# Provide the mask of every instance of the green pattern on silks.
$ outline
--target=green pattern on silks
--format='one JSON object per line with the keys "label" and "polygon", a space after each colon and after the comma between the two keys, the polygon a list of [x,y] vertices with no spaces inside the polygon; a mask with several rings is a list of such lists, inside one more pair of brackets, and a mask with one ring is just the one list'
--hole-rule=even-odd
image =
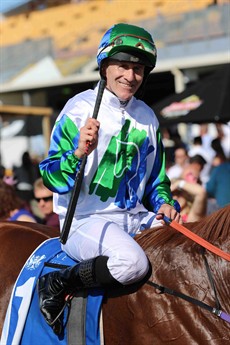
{"label": "green pattern on silks", "polygon": [[49,156],[40,163],[40,171],[44,182],[46,186],[54,192],[62,194],[70,191],[73,186],[76,173],[81,161],[73,154],[78,144],[79,131],[73,121],[65,115],[63,115],[60,120],[56,122],[54,131],[52,135],[51,145],[49,151]]}
{"label": "green pattern on silks", "polygon": [[126,121],[119,134],[112,137],[105,153],[91,182],[89,190],[89,194],[94,193],[100,197],[103,202],[107,201],[109,197],[113,197],[117,194],[121,181],[124,177],[125,174],[129,174],[129,182],[137,173],[138,167],[134,161],[140,161],[140,148],[146,138],[147,134],[144,130],[141,131],[134,128],[130,129],[130,120],[126,120]]}

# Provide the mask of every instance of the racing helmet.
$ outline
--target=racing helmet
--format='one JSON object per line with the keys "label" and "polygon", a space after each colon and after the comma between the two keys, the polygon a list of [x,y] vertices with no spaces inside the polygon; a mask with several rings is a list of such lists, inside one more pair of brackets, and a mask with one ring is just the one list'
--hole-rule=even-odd
{"label": "racing helmet", "polygon": [[102,38],[98,49],[97,58],[97,62],[100,72],[101,70],[101,65],[104,60],[109,58],[121,61],[136,62],[145,66],[146,77],[150,72],[154,68],[156,64],[157,52],[154,42],[151,35],[144,29],[140,27],[128,24],[119,23],[114,25],[106,32]]}

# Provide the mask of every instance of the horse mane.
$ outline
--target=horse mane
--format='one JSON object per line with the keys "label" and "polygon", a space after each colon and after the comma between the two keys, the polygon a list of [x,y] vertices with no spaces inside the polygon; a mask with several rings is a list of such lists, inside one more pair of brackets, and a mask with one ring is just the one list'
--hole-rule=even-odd
{"label": "horse mane", "polygon": [[205,238],[207,240],[213,242],[217,241],[219,239],[223,240],[223,241],[228,239],[229,235],[230,215],[230,205],[224,207],[208,216],[207,216],[199,222],[194,223],[194,232],[199,233],[200,236]]}
{"label": "horse mane", "polygon": [[[213,244],[217,243],[222,244],[227,243],[229,246],[229,238],[230,216],[230,205],[229,205],[205,217],[199,222],[194,222],[186,223],[184,226],[204,239],[209,242]],[[191,242],[191,240],[168,225],[164,225],[161,229],[154,230],[154,228],[143,231],[141,234],[136,236],[135,238],[145,251],[147,249],[150,247],[154,248],[158,248],[165,244],[170,248],[184,244],[184,248],[196,249],[195,248],[200,250],[200,245],[198,245],[194,242]]]}

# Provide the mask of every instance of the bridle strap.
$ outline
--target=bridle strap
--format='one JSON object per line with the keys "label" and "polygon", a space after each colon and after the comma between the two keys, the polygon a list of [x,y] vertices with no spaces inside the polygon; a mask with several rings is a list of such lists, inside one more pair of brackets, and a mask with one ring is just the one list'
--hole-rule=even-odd
{"label": "bridle strap", "polygon": [[164,286],[162,286],[158,284],[151,281],[148,281],[145,283],[159,290],[161,294],[165,293],[178,297],[202,308],[207,310],[213,314],[219,317],[225,321],[229,323],[230,323],[230,315],[214,307],[212,307],[203,302],[196,299],[187,295],[172,289],[170,289]]}
{"label": "bridle strap", "polygon": [[214,293],[215,300],[216,304],[216,309],[221,309],[221,307],[217,294],[215,283],[212,273],[209,266],[208,261],[205,255],[205,248],[201,248],[201,253],[204,260],[205,265],[206,269],[206,270],[210,284]]}
{"label": "bridle strap", "polygon": [[150,281],[149,279],[146,283],[147,284],[159,290],[161,294],[165,293],[178,297],[202,308],[207,310],[227,322],[230,323],[230,315],[226,313],[221,310],[221,306],[217,295],[215,284],[205,253],[205,249],[201,247],[201,253],[205,263],[205,266],[209,281],[215,297],[215,307],[212,307],[205,303],[187,295],[177,291],[158,284]]}
{"label": "bridle strap", "polygon": [[165,216],[163,218],[166,224],[171,226],[171,227],[175,229],[202,246],[203,247],[217,255],[228,261],[230,261],[230,254],[221,250],[221,249],[213,245],[196,234],[189,230],[184,226],[169,218]]}
{"label": "bridle strap", "polygon": [[210,306],[194,298],[180,292],[169,288],[158,284],[154,282],[150,281],[148,281],[145,283],[159,290],[161,295],[162,294],[167,293],[167,294],[178,297],[200,307],[207,310],[211,312],[213,312],[213,308]]}

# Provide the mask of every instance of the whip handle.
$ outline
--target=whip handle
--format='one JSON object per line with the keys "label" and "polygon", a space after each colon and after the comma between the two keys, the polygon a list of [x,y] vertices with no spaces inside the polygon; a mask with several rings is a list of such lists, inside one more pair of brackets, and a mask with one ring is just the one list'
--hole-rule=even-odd
{"label": "whip handle", "polygon": [[[60,237],[60,242],[64,245],[67,241],[69,233],[73,218],[77,203],[80,192],[83,179],[84,175],[85,166],[87,161],[87,155],[85,154],[82,159],[81,165],[79,170],[76,176],[73,189],[71,194],[70,201],[68,206],[67,211],[62,230]],[[104,79],[101,79],[99,86],[96,100],[93,113],[92,118],[96,119],[98,115],[99,110],[103,94],[105,88],[106,82]]]}

